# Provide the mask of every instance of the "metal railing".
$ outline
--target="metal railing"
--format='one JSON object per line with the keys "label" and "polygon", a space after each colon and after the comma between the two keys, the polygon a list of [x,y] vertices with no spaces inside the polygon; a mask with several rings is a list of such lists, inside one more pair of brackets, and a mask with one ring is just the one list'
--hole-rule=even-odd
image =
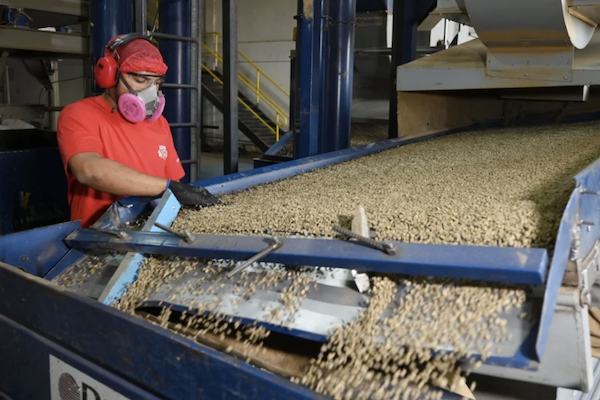
{"label": "metal railing", "polygon": [[[289,113],[273,100],[261,87],[261,78],[265,79],[273,85],[276,89],[289,98],[290,94],[244,54],[240,50],[238,53],[255,71],[255,81],[242,72],[238,70],[238,80],[256,96],[256,105],[263,103],[271,109],[275,114],[275,128],[263,118],[248,104],[239,96],[238,101],[256,117],[264,125],[275,134],[277,142],[279,140],[281,129],[287,126],[289,121]],[[223,57],[219,50],[219,45],[222,35],[218,32],[205,32],[202,37],[214,37],[214,50],[209,47],[203,40],[202,46],[205,50],[202,55],[209,55],[214,58],[212,70],[204,62],[202,66],[216,81],[222,84],[222,80],[213,71],[218,67],[219,63],[223,63]]]}

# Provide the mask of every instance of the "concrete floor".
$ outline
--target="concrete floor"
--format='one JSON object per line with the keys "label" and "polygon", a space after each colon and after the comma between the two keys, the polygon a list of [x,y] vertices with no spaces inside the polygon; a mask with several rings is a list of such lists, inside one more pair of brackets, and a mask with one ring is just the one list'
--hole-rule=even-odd
{"label": "concrete floor", "polygon": [[[201,171],[200,180],[204,180],[217,177],[223,176],[223,153],[210,152],[212,153],[201,153]],[[240,155],[239,160],[239,172],[253,169],[253,160],[256,155]]]}

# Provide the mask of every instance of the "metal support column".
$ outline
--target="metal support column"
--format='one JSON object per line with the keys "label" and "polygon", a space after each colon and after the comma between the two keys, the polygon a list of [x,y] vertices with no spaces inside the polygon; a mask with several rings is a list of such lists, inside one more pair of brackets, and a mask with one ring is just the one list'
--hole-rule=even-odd
{"label": "metal support column", "polygon": [[328,99],[328,84],[331,50],[330,43],[330,36],[331,20],[330,11],[333,2],[339,0],[324,0],[322,21],[323,25],[322,40],[322,50],[320,62],[321,76],[321,98],[320,102],[322,109],[322,111],[319,116],[320,121],[319,128],[319,154],[328,152],[329,144],[328,142],[329,138],[329,116],[327,108],[329,102]]}
{"label": "metal support column", "polygon": [[393,11],[392,55],[391,62],[391,75],[390,96],[389,125],[388,136],[390,139],[399,137],[398,120],[398,96],[396,86],[396,81],[397,67],[404,63],[403,59],[404,39],[404,19],[407,0],[394,0]]}
{"label": "metal support column", "polygon": [[296,52],[299,66],[296,77],[298,82],[299,102],[299,113],[298,117],[300,122],[299,132],[295,135],[295,158],[302,158],[318,154],[320,145],[320,130],[322,103],[322,80],[323,72],[322,68],[324,16],[324,0],[298,0],[298,22]]}
{"label": "metal support column", "polygon": [[350,147],[350,141],[354,61],[355,24],[356,16],[356,0],[341,0],[337,1],[330,1],[329,8],[329,61],[327,79],[327,129],[324,142],[327,145],[323,148],[323,152],[329,152],[344,149]]}
{"label": "metal support column", "polygon": [[[51,86],[51,90],[48,90],[48,103],[49,107],[57,107],[60,105],[59,86],[59,81],[58,60],[50,60],[50,69],[48,72],[48,76]],[[49,112],[49,126],[51,130],[56,131],[57,129],[57,123],[59,112]]]}
{"label": "metal support column", "polygon": [[237,22],[238,18],[237,0],[222,0],[223,30],[223,50],[224,58],[223,73],[223,81],[224,127],[224,172],[226,175],[238,172],[238,80],[237,76],[238,64],[238,37]]}
{"label": "metal support column", "polygon": [[134,24],[135,32],[142,35],[146,35],[147,31],[147,12],[148,14],[147,5],[147,0],[134,0]]}
{"label": "metal support column", "polygon": [[436,4],[436,0],[409,1],[403,0],[394,0],[393,11],[393,28],[392,47],[391,78],[392,85],[390,87],[389,131],[388,134],[389,138],[394,138],[399,137],[398,118],[397,112],[398,106],[397,102],[398,96],[396,86],[397,70],[398,66],[410,62],[416,58],[417,28],[426,16],[432,11]]}
{"label": "metal support column", "polygon": [[192,34],[197,40],[197,44],[192,47],[193,52],[192,57],[192,79],[196,87],[195,97],[192,91],[192,122],[196,122],[192,144],[194,146],[193,157],[196,162],[195,169],[192,170],[192,180],[196,181],[200,180],[201,172],[202,131],[203,127],[202,86],[202,35],[204,28],[204,0],[193,0],[193,5],[192,20]]}
{"label": "metal support column", "polygon": [[[167,82],[178,84],[188,84],[191,80],[191,42],[182,38],[191,38],[191,0],[162,0],[159,4],[160,26],[162,35],[153,34],[161,39],[159,44],[166,64],[170,67],[167,73]],[[169,123],[189,123],[191,118],[191,95],[190,90],[179,88],[164,89],[165,96],[167,100],[164,114]],[[191,160],[191,146],[190,127],[172,128],[174,143],[180,160]],[[184,164],[185,176],[182,182],[190,182],[190,164]]]}
{"label": "metal support column", "polygon": [[116,35],[130,33],[132,30],[132,25],[131,2],[120,0],[90,0],[90,12],[92,49],[91,54],[93,55],[92,66],[96,63],[99,58],[103,57],[105,47],[109,40]]}
{"label": "metal support column", "polygon": [[295,138],[298,132],[298,96],[297,73],[297,60],[296,51],[292,49],[290,56],[290,86],[291,90],[290,103],[290,130]]}

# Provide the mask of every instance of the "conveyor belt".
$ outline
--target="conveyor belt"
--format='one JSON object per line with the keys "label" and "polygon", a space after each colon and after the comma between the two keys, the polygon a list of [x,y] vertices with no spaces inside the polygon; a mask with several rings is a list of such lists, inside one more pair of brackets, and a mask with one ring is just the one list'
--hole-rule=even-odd
{"label": "conveyor belt", "polygon": [[451,244],[550,248],[555,238],[559,222],[573,186],[560,184],[584,168],[600,156],[600,126],[596,123],[524,128],[506,128],[456,134],[407,145],[312,172],[224,197],[224,205],[200,210],[184,210],[174,224],[176,229],[186,228],[199,233],[239,234],[253,235],[268,232],[284,236],[285,232],[321,236],[332,236],[331,225],[349,220],[358,205],[363,205],[379,239],[403,241],[409,243],[447,243]]}
{"label": "conveyor belt", "polygon": [[[98,248],[184,256],[245,258],[245,253],[262,239],[250,236],[271,233],[313,236],[331,236],[330,225],[347,222],[358,204],[365,206],[380,239],[397,238],[404,242],[463,244],[452,247],[458,256],[469,253],[465,244],[523,246],[543,246],[551,250],[564,212],[560,236],[543,299],[539,290],[531,292],[526,301],[493,316],[496,325],[506,321],[507,336],[499,346],[493,346],[497,354],[486,354],[487,363],[535,370],[542,354],[569,250],[571,229],[580,217],[592,223],[595,217],[587,214],[588,205],[581,209],[569,179],[600,155],[600,136],[594,123],[558,127],[543,127],[523,131],[505,130],[465,133],[408,145],[373,155],[352,160],[352,151],[362,155],[393,147],[397,142],[393,140],[357,149],[290,163],[276,168],[249,172],[206,183],[211,191],[226,193],[291,176],[322,165],[326,168],[225,197],[223,206],[180,213],[174,229],[190,228],[197,232],[247,234],[251,237],[198,235],[194,243],[189,244],[164,234],[131,233],[129,240],[106,239],[93,232],[74,232],[66,242],[78,248]],[[332,288],[328,295],[326,285],[320,284],[306,292],[297,310],[282,314],[292,323],[280,324],[264,315],[266,310],[277,306],[286,285],[282,282],[274,287],[258,289],[249,299],[235,293],[236,281],[222,281],[216,290],[197,284],[198,272],[191,269],[171,277],[166,282],[137,280],[117,307],[133,313],[138,306],[167,306],[190,314],[210,312],[248,324],[255,323],[289,335],[323,342],[333,326],[359,320],[365,309],[357,292],[351,293],[355,298],[347,304],[344,296],[327,300],[327,296],[344,288]],[[326,256],[291,245],[273,253],[273,258],[287,254],[290,260],[313,256],[316,265],[328,265],[317,258]],[[578,182],[595,191],[597,167],[592,166],[578,176]],[[439,268],[440,276],[456,276],[471,260]],[[540,251],[547,258],[546,250],[476,247],[483,257],[497,251]],[[338,254],[352,258],[352,250],[342,251],[341,242],[326,240],[331,245],[332,261]],[[404,244],[401,246],[422,246],[423,255],[440,255],[431,244]],[[141,273],[167,271],[172,259],[147,271],[149,260]],[[178,207],[170,207],[168,195],[158,207],[169,211],[171,221]],[[597,235],[591,227],[582,247],[587,251]],[[439,350],[449,351],[463,342],[455,338],[449,346],[439,341]],[[482,351],[482,342],[460,354],[478,356]],[[208,311],[199,306],[216,299],[219,306]],[[402,301],[402,285],[398,285],[397,303]],[[431,263],[423,262],[424,271],[433,271]],[[364,263],[370,266],[377,257],[373,254]],[[331,162],[353,160],[343,164],[328,166]],[[488,260],[506,261],[506,257],[498,256]],[[90,292],[89,285],[80,285],[81,289]],[[485,326],[487,319],[474,319]],[[454,329],[443,328],[442,335]],[[311,387],[317,381],[305,381]],[[451,362],[445,368],[456,368]],[[316,243],[320,240],[304,239]]]}

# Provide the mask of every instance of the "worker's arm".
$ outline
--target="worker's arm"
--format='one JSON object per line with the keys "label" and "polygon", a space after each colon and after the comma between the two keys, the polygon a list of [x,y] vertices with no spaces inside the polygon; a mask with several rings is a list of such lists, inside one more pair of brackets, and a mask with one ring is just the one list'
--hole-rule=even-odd
{"label": "worker's arm", "polygon": [[98,153],[90,152],[75,154],[69,160],[68,164],[71,171],[80,183],[97,190],[115,195],[130,196],[158,196],[168,187],[182,204],[192,206],[196,205],[207,206],[216,204],[220,201],[204,188],[192,186],[142,173],[113,160],[101,157]]}
{"label": "worker's arm", "polygon": [[139,172],[124,165],[118,162],[102,157],[96,153],[89,152],[76,154],[69,159],[69,167],[77,180],[82,184],[97,190],[115,195],[132,196],[156,196],[161,194],[167,186],[168,180]]}

